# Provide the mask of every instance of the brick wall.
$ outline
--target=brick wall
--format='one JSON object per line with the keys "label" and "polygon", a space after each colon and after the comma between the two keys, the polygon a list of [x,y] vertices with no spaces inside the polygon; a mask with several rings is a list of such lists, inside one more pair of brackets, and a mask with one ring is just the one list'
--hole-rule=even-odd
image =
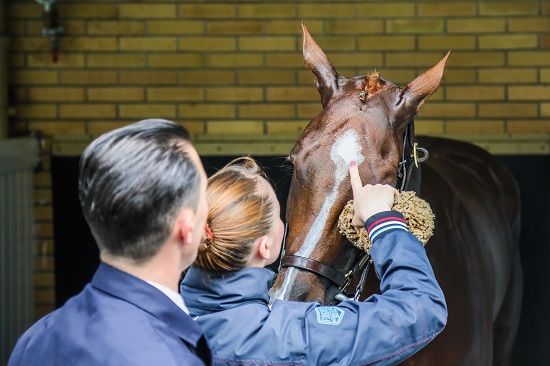
{"label": "brick wall", "polygon": [[[300,20],[304,19],[310,32],[342,75],[349,77],[377,70],[383,77],[403,86],[439,61],[447,50],[452,50],[442,87],[422,109],[417,120],[417,132],[427,134],[550,134],[550,1],[294,1],[199,1],[59,0],[60,20],[66,31],[60,43],[59,62],[51,62],[48,40],[42,37],[42,8],[32,0],[6,0],[7,32],[11,39],[9,61],[10,129],[11,135],[39,129],[45,136],[47,150],[54,135],[95,135],[146,117],[161,117],[180,122],[196,135],[253,135],[298,134],[320,109],[319,97],[301,58]],[[52,202],[50,187],[49,159],[47,153],[43,160],[44,170],[35,176],[36,249],[36,318],[54,309]]]}

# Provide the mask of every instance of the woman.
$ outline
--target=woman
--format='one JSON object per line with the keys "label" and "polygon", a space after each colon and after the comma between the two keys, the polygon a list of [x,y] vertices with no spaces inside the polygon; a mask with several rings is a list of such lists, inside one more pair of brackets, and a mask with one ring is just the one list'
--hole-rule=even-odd
{"label": "woman", "polygon": [[447,310],[445,302],[421,243],[402,225],[390,225],[403,219],[402,215],[390,210],[396,193],[395,189],[386,185],[362,186],[357,167],[353,161],[350,167],[350,177],[353,190],[355,215],[353,222],[356,226],[365,225],[373,242],[371,253],[375,269],[381,280],[382,295],[373,295],[364,302],[344,301],[338,306],[321,306],[315,303],[275,301],[270,310],[268,292],[275,273],[264,267],[274,262],[279,254],[285,229],[279,215],[280,208],[274,191],[253,158],[241,158],[232,162],[209,179],[207,191],[209,210],[205,238],[201,244],[196,262],[186,275],[181,286],[182,295],[191,315],[203,330],[213,352],[214,364],[265,365],[318,365],[397,364],[412,355],[432,340],[446,325]]}

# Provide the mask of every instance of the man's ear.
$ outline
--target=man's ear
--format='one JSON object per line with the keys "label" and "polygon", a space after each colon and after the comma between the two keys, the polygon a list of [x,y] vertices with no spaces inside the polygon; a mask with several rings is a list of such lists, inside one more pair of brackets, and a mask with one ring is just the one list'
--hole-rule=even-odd
{"label": "man's ear", "polygon": [[197,235],[199,233],[195,233],[194,226],[194,219],[195,213],[189,208],[183,208],[178,215],[175,222],[175,231],[178,239],[185,244],[192,243],[193,241],[194,235]]}

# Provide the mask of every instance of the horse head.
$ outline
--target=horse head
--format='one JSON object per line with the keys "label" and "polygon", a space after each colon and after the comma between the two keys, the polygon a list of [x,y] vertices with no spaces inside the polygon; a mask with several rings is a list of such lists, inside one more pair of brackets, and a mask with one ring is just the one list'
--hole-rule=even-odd
{"label": "horse head", "polygon": [[288,157],[294,168],[287,204],[286,218],[289,230],[281,269],[270,294],[273,301],[277,299],[304,301],[330,302],[338,287],[344,273],[348,272],[361,253],[338,232],[337,225],[338,217],[346,204],[352,197],[348,171],[351,161],[357,162],[363,184],[398,184],[398,170],[406,149],[404,136],[412,124],[413,118],[424,101],[438,89],[448,54],[436,65],[403,88],[383,78],[377,73],[349,78],[339,75],[329,60],[302,23],[303,35],[303,59],[314,76],[316,86],[321,98],[322,110],[307,126]]}

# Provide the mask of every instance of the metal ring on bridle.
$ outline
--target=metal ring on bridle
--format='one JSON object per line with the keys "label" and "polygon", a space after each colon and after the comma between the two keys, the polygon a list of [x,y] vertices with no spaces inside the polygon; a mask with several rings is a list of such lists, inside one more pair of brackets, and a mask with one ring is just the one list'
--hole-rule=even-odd
{"label": "metal ring on bridle", "polygon": [[[415,163],[418,168],[418,166],[416,163],[416,162],[421,163],[427,160],[429,156],[429,154],[428,150],[422,147],[420,147],[416,146],[417,144],[415,143]],[[416,159],[417,154],[416,151],[419,150],[422,154],[422,156],[417,158]]]}

